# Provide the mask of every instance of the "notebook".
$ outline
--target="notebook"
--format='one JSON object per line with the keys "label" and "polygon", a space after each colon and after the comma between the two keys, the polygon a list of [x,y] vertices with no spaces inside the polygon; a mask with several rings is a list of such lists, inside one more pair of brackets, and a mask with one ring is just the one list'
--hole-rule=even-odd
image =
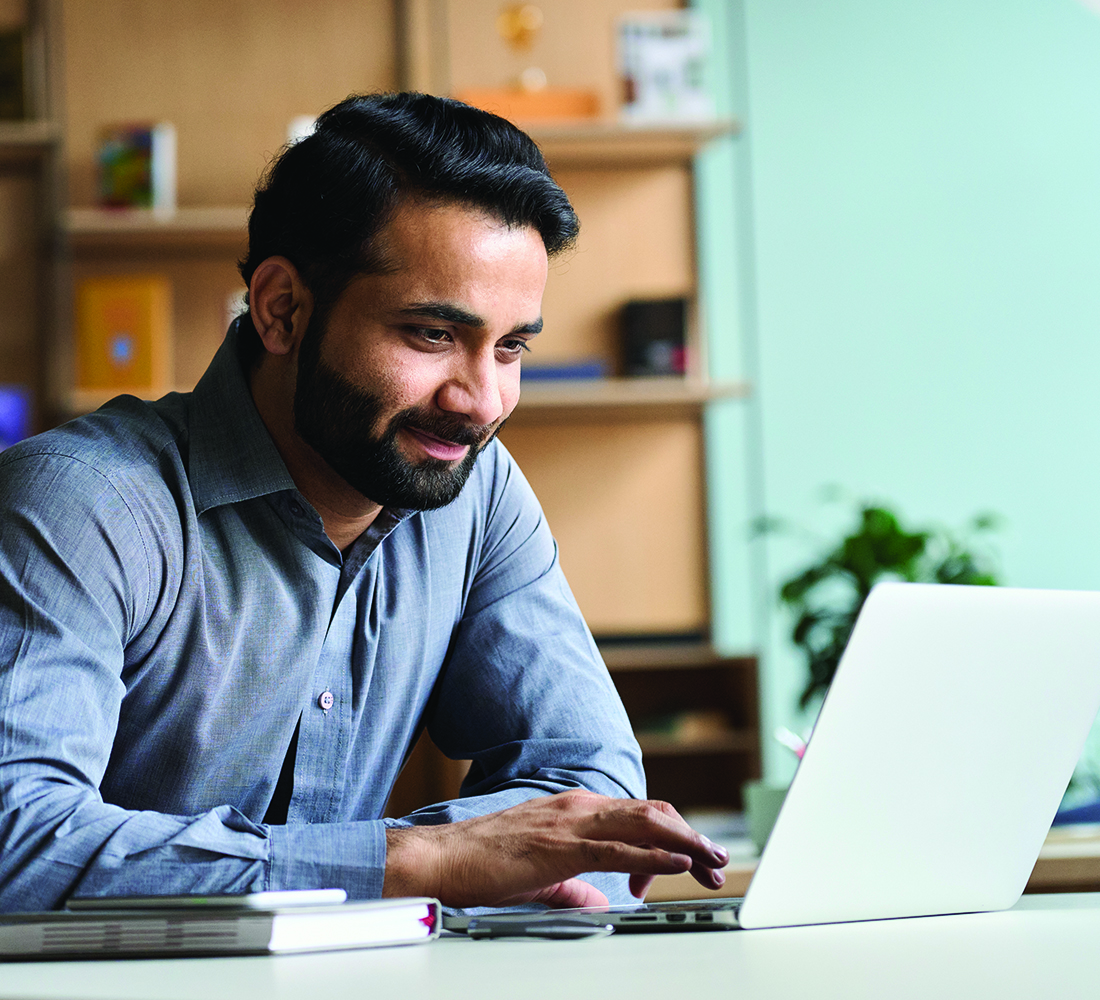
{"label": "notebook", "polygon": [[332,889],[257,893],[240,896],[135,897],[71,900],[66,911],[0,914],[0,961],[89,958],[142,958],[166,956],[279,954],[422,943],[436,939],[440,930],[440,908],[437,900],[425,898],[400,898],[344,903],[345,891]]}
{"label": "notebook", "polygon": [[[1021,895],[1100,706],[1100,593],[899,583],[878,584],[864,605],[799,767],[744,899],[629,906],[594,912],[591,919],[620,931],[759,928],[999,910],[1012,906]],[[464,921],[445,917],[445,927],[456,927]]]}

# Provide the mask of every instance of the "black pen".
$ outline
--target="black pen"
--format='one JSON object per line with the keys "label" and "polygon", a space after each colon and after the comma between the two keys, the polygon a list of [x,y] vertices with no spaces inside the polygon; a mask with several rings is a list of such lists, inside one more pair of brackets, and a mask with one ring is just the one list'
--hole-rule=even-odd
{"label": "black pen", "polygon": [[475,939],[495,939],[513,937],[534,937],[550,939],[575,939],[591,937],[606,937],[614,931],[612,925],[576,918],[559,918],[537,917],[533,919],[518,919],[514,917],[478,917],[470,920],[467,929],[468,936]]}

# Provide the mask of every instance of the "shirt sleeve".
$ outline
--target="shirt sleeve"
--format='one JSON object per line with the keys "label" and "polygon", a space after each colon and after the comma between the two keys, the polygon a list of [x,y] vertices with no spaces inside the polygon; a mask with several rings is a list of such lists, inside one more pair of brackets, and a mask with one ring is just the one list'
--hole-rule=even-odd
{"label": "shirt sleeve", "polygon": [[[493,489],[478,567],[452,647],[429,706],[427,725],[433,741],[448,757],[473,761],[459,800],[437,804],[405,818],[408,823],[450,822],[494,811],[540,795],[580,788],[614,797],[645,798],[645,782],[640,751],[622,703],[559,565],[557,548],[540,507],[523,475],[502,447],[498,450]],[[624,875],[597,873],[582,876],[615,901],[631,900]]]}
{"label": "shirt sleeve", "polygon": [[103,801],[99,787],[108,766],[125,688],[126,648],[141,631],[158,588],[172,587],[171,567],[152,567],[158,556],[147,509],[135,516],[133,493],[116,489],[107,478],[80,461],[57,455],[35,455],[23,450],[18,458],[9,453],[0,462],[0,912],[52,909],[71,895],[234,893],[280,888],[344,887],[355,899],[381,896],[385,862],[385,827],[381,821],[274,828],[254,822],[228,803],[190,817],[127,809]]}

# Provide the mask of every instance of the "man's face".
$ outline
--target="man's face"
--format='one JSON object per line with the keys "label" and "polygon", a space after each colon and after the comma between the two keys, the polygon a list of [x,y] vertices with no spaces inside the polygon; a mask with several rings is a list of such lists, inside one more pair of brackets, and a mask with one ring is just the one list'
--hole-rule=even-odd
{"label": "man's face", "polygon": [[410,202],[399,208],[380,238],[388,273],[358,276],[335,302],[321,330],[312,320],[300,346],[294,409],[296,431],[342,479],[365,497],[383,506],[429,510],[451,503],[463,486],[480,451],[496,434],[519,399],[520,356],[541,328],[541,301],[547,273],[547,256],[541,238],[532,227],[510,228],[479,210],[457,205]]}

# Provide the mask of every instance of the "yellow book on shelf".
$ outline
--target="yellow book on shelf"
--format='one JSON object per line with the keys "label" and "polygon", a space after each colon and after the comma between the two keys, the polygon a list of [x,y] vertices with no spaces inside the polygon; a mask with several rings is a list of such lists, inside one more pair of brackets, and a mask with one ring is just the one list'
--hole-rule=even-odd
{"label": "yellow book on shelf", "polygon": [[76,384],[78,388],[138,392],[162,391],[168,388],[171,333],[172,289],[167,277],[154,276],[105,276],[88,278],[79,283],[76,294]]}

